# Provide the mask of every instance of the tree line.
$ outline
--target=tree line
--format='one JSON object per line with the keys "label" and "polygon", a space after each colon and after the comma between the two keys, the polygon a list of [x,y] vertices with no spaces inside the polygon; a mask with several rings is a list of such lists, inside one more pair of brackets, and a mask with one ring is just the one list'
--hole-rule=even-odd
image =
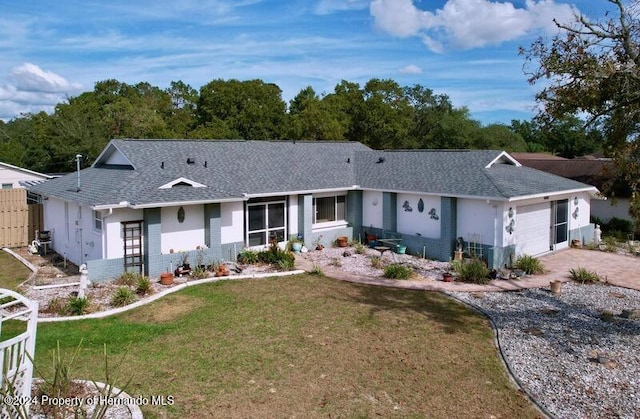
{"label": "tree line", "polygon": [[91,164],[109,141],[114,138],[291,140],[359,141],[374,149],[495,149],[511,151],[545,151],[567,157],[589,154],[600,147],[603,138],[598,130],[584,128],[582,120],[571,115],[549,122],[538,118],[527,121],[513,120],[510,125],[490,124],[485,126],[472,118],[467,107],[455,107],[448,96],[419,85],[401,86],[391,79],[372,79],[363,85],[343,80],[335,86],[333,92],[320,95],[311,87],[304,88],[287,104],[282,98],[282,91],[277,85],[259,80],[229,80],[215,79],[197,90],[181,81],[172,82],[168,88],[162,89],[145,82],[132,85],[114,80],[107,80],[96,83],[93,91],[86,92],[57,105],[51,114],[44,112],[22,115],[5,123],[0,120],[0,155],[2,161],[45,173],[73,171],[75,167],[74,156],[81,153],[85,159],[84,164]]}

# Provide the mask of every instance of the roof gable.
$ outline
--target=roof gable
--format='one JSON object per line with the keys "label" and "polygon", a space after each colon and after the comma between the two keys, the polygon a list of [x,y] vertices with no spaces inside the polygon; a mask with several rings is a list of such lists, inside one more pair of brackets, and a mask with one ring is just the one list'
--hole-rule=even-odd
{"label": "roof gable", "polygon": [[206,185],[193,181],[184,177],[180,177],[172,181],[160,186],[159,189],[168,189],[177,186],[185,186],[198,188],[202,188],[206,187]]}

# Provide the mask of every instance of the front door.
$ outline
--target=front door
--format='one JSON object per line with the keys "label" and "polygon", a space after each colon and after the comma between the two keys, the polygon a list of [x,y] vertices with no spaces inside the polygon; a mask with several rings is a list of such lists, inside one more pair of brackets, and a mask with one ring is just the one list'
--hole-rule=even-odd
{"label": "front door", "polygon": [[568,247],[568,200],[559,200],[553,202],[552,216],[553,216],[552,224],[553,226],[551,234],[552,234],[552,240],[553,248],[550,250],[556,250]]}

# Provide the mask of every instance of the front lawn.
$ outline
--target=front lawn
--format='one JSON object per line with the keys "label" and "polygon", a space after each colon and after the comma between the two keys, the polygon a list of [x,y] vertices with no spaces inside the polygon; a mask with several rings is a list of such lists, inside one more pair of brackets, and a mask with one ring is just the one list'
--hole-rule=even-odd
{"label": "front lawn", "polygon": [[36,363],[46,370],[57,340],[65,352],[71,353],[82,338],[82,349],[73,376],[101,380],[102,349],[105,342],[114,361],[126,352],[126,376],[134,378],[127,390],[133,396],[175,396],[174,406],[144,406],[145,417],[389,417],[537,417],[536,412],[527,400],[512,387],[496,352],[487,320],[441,294],[357,285],[308,274],[271,279],[228,281],[191,287],[134,311],[113,318],[38,325]]}
{"label": "front lawn", "polygon": [[28,268],[16,258],[3,250],[0,250],[0,266],[2,267],[0,270],[0,288],[10,289],[15,291],[20,284],[26,280],[27,280],[32,271]]}

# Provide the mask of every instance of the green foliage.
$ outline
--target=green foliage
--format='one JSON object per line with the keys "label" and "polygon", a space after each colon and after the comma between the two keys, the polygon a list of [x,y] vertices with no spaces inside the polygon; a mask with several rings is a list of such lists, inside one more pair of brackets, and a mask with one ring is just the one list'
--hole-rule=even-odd
{"label": "green foliage", "polygon": [[290,252],[281,249],[276,241],[273,241],[269,247],[269,249],[265,251],[257,253],[257,257],[259,262],[275,265],[283,268],[289,266],[293,267],[295,259],[295,256]]}
{"label": "green foliage", "polygon": [[514,267],[523,271],[529,275],[541,274],[545,272],[544,265],[538,259],[534,257],[529,255],[523,254],[518,257],[515,262]]}
{"label": "green foliage", "polygon": [[133,286],[137,284],[141,277],[140,273],[128,271],[126,272],[125,272],[113,282],[118,285],[127,286]]}
{"label": "green foliage", "polygon": [[606,252],[614,253],[617,252],[618,248],[618,242],[615,236],[607,236],[602,239],[602,244],[604,245],[603,250]]}
{"label": "green foliage", "polygon": [[149,278],[145,276],[143,276],[138,279],[136,286],[136,294],[141,295],[145,295],[150,293],[151,291],[151,282]]}
{"label": "green foliage", "polygon": [[383,276],[386,278],[399,279],[407,279],[413,274],[413,270],[410,267],[398,264],[390,264],[385,267]]}
{"label": "green foliage", "polygon": [[372,256],[371,259],[371,266],[374,268],[381,268],[382,266],[382,260],[380,256]]}
{"label": "green foliage", "polygon": [[260,257],[259,259],[258,252],[253,250],[247,249],[242,249],[239,254],[237,260],[238,258],[238,262],[246,264],[254,264],[258,262],[259,262]]}
{"label": "green foliage", "polygon": [[489,274],[489,270],[486,266],[483,261],[477,258],[460,261],[454,261],[452,264],[454,270],[457,274],[457,279],[462,282],[481,284],[485,284],[490,281]]}
{"label": "green foliage", "polygon": [[135,293],[131,289],[127,287],[118,287],[115,292],[111,300],[111,303],[113,306],[120,307],[128,305],[136,301],[137,298]]}
{"label": "green foliage", "polygon": [[70,297],[66,304],[66,311],[71,315],[81,315],[85,314],[89,304],[88,298],[84,297]]}
{"label": "green foliage", "polygon": [[64,315],[67,311],[67,301],[59,297],[53,297],[47,304],[43,309],[43,312],[53,314]]}
{"label": "green foliage", "polygon": [[321,266],[316,264],[314,264],[310,272],[309,273],[313,275],[323,275],[324,273]]}
{"label": "green foliage", "polygon": [[[38,386],[35,396],[41,398],[46,395],[49,399],[66,400],[85,394],[81,384],[74,381],[79,378],[74,378],[78,356],[81,350],[82,340],[80,342],[71,356],[62,352],[59,341],[56,342],[56,348],[52,352],[52,375],[46,374],[34,362],[34,368],[37,374],[42,377],[43,383]],[[88,410],[90,405],[85,403],[77,405],[68,405],[64,403],[48,403],[46,404],[36,404],[36,409],[41,409],[41,413],[48,417],[59,419],[70,417],[81,418],[104,419],[112,405],[111,403],[97,403],[90,416]],[[114,368],[109,363],[106,344],[104,344],[104,367],[102,381],[103,386],[92,380],[93,387],[100,397],[104,399],[119,397],[131,383],[131,378],[119,385],[121,389],[117,390],[116,383],[121,382],[119,373],[125,361],[126,351]],[[29,417],[22,415],[18,417]]]}
{"label": "green foliage", "polygon": [[595,271],[591,271],[583,267],[579,267],[576,269],[570,269],[569,273],[571,278],[576,281],[583,283],[594,283],[600,281],[600,277]]}
{"label": "green foliage", "polygon": [[199,279],[203,279],[208,277],[209,275],[208,271],[201,265],[197,265],[192,271],[191,276],[194,278]]}
{"label": "green foliage", "polygon": [[353,243],[353,245],[354,249],[357,254],[364,254],[366,249],[364,245],[361,243],[357,241]]}

